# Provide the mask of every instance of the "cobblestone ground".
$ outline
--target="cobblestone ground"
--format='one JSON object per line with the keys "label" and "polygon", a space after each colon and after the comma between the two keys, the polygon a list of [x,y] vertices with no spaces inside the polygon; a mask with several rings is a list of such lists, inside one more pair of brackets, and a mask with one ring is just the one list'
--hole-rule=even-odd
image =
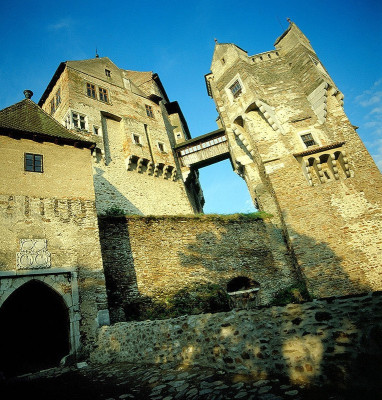
{"label": "cobblestone ground", "polygon": [[175,366],[170,364],[159,366],[140,366],[124,363],[118,363],[105,366],[87,365],[82,368],[70,367],[53,369],[6,380],[0,381],[0,400],[36,399],[43,400],[79,399],[84,400],[115,400],[144,399],[153,400],[202,399],[221,400],[225,399],[266,400],[308,400],[382,399],[381,390],[353,390],[341,391],[331,388],[315,389],[291,385],[277,378],[271,379],[254,380],[251,376],[226,373],[212,369],[194,367],[188,368]]}

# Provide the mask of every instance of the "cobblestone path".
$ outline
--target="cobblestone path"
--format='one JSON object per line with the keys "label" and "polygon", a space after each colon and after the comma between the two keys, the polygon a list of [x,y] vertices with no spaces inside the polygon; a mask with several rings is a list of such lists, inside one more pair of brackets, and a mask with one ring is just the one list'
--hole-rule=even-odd
{"label": "cobblestone path", "polygon": [[271,379],[254,380],[251,376],[234,374],[207,368],[191,367],[177,367],[170,364],[159,366],[140,366],[124,363],[118,363],[105,366],[90,365],[79,368],[72,367],[52,369],[29,375],[0,381],[0,400],[32,399],[47,400],[73,400],[77,399],[86,400],[119,400],[140,399],[157,400],[200,399],[223,400],[229,399],[262,400],[311,400],[380,399],[371,392],[367,394],[358,392],[336,393],[327,389],[313,389],[300,386],[293,386],[277,378]]}

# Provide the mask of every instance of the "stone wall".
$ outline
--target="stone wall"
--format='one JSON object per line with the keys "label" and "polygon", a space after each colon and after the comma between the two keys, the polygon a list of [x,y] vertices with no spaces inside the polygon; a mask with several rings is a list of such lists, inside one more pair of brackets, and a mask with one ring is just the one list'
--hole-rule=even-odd
{"label": "stone wall", "polygon": [[380,368],[382,357],[382,292],[375,292],[354,297],[332,298],[301,304],[290,304],[284,307],[267,307],[246,311],[186,316],[168,320],[122,323],[107,327],[103,327],[99,337],[97,350],[91,355],[91,361],[99,363],[107,363],[115,361],[125,361],[135,363],[163,363],[174,362],[178,364],[208,366],[227,371],[248,374],[263,378],[271,377],[275,375],[287,377],[294,383],[317,384],[323,383],[328,384],[332,383],[338,387],[351,379],[366,377],[370,379]]}
{"label": "stone wall", "polygon": [[[70,312],[71,324],[77,326],[70,334],[79,337],[85,353],[92,347],[98,327],[103,323],[102,316],[107,313],[107,302],[106,291],[99,240],[99,233],[94,200],[64,199],[8,195],[0,194],[0,307],[9,296],[23,284],[35,279],[39,279],[62,296]],[[78,337],[73,339],[72,346],[79,346]],[[80,349],[72,347],[71,352],[75,353]],[[66,285],[62,285],[60,280],[66,281]]]}
{"label": "stone wall", "polygon": [[297,280],[282,233],[274,227],[271,221],[255,220],[239,220],[215,217],[178,217],[139,217],[99,218],[101,243],[105,273],[109,293],[112,321],[123,321],[130,305],[140,299],[149,299],[163,301],[180,290],[195,284],[215,283],[226,289],[228,282],[233,278],[243,276],[260,283],[257,304],[268,304],[278,290],[286,288]]}
{"label": "stone wall", "polygon": [[[79,148],[69,145],[59,145],[48,142],[41,142],[25,139],[14,140],[15,139],[0,135],[0,147],[3,151],[3,157],[5,168],[0,169],[0,194],[22,195],[40,197],[72,198],[74,197],[95,200],[94,189],[91,183],[92,181],[91,157],[89,149]],[[24,162],[24,153],[29,153],[38,154],[43,156],[43,173],[25,171]]]}

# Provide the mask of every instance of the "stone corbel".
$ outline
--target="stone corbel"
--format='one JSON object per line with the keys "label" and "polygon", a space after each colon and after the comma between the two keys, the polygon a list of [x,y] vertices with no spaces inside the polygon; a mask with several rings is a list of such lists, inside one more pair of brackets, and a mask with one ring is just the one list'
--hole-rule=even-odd
{"label": "stone corbel", "polygon": [[163,168],[163,176],[162,174],[163,179],[167,179],[167,173],[170,167],[169,165],[165,165]]}
{"label": "stone corbel", "polygon": [[314,163],[317,174],[319,179],[321,183],[325,183],[326,181],[322,168],[322,165],[319,159],[315,158],[315,159]]}
{"label": "stone corbel", "polygon": [[142,172],[143,162],[144,162],[144,158],[139,158],[137,164],[137,172],[140,173]]}
{"label": "stone corbel", "polygon": [[348,158],[346,153],[347,152],[343,150],[342,153],[342,159],[345,172],[345,173],[348,178],[352,175],[351,174],[348,162]]}
{"label": "stone corbel", "polygon": [[132,155],[128,156],[125,160],[126,170],[127,170],[131,171],[132,167],[132,158],[133,156]]}
{"label": "stone corbel", "polygon": [[330,154],[329,158],[328,159],[328,163],[331,168],[331,169],[336,180],[339,180],[338,163],[336,159],[334,154]]}
{"label": "stone corbel", "polygon": [[176,181],[177,177],[177,171],[175,167],[173,167],[173,169],[171,173],[171,179],[172,181]]}
{"label": "stone corbel", "polygon": [[153,174],[154,168],[154,163],[151,161],[149,161],[147,167],[147,173],[149,174]]}
{"label": "stone corbel", "polygon": [[310,170],[309,161],[307,159],[303,159],[303,169],[307,179],[310,186],[313,186],[312,176]]}
{"label": "stone corbel", "polygon": [[155,165],[153,173],[154,176],[157,177],[159,173],[159,169],[160,165],[157,163],[155,163]]}

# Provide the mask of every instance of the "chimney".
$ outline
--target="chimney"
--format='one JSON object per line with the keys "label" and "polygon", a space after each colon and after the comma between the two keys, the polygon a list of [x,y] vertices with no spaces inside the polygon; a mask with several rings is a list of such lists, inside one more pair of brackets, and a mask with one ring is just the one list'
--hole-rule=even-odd
{"label": "chimney", "polygon": [[26,99],[31,99],[31,98],[33,95],[33,91],[29,90],[24,90],[24,92],[23,92],[25,96]]}

